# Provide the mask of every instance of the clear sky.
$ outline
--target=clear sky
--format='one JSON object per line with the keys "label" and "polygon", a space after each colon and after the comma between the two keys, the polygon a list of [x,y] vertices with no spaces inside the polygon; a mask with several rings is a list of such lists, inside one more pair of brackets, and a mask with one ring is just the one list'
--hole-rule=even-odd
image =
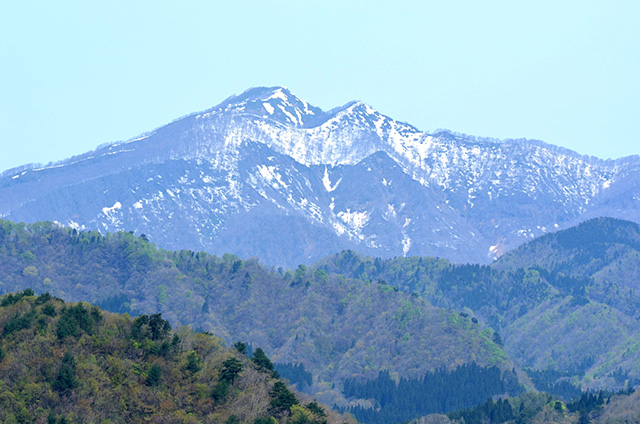
{"label": "clear sky", "polygon": [[640,119],[640,1],[429,1],[306,1],[302,0],[206,1],[17,1],[0,1],[0,171],[27,163],[55,161],[93,149],[103,143],[128,139],[191,112],[205,109],[250,87],[282,85],[309,102],[326,110],[359,99],[385,114],[428,131],[444,128],[475,135],[502,138],[534,138],[606,159],[640,153],[637,126]]}

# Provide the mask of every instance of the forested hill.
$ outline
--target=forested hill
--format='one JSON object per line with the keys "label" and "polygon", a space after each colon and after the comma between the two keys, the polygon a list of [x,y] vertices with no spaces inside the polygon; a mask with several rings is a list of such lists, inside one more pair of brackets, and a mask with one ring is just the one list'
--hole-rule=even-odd
{"label": "forested hill", "polygon": [[263,348],[275,363],[302,366],[311,374],[311,387],[304,388],[330,404],[349,405],[342,392],[345,379],[377,377],[380,371],[389,371],[394,378],[420,379],[429,371],[440,369],[452,371],[461,365],[474,363],[481,367],[497,367],[503,374],[504,381],[498,387],[519,389],[512,372],[514,365],[497,342],[493,331],[454,311],[435,307],[422,298],[381,283],[348,278],[318,269],[301,266],[291,271],[267,269],[254,260],[242,260],[232,255],[216,256],[188,251],[171,252],[156,249],[144,236],[136,237],[130,233],[119,233],[102,236],[96,232],[78,232],[49,223],[26,225],[1,221],[0,226],[0,290],[7,292],[31,287],[38,293],[47,292],[70,301],[89,301],[111,311],[129,313],[133,315],[160,313],[174,325],[186,324],[218,335],[228,342],[243,341]]}
{"label": "forested hill", "polygon": [[[590,276],[595,274],[611,272],[612,266],[627,265],[620,271],[639,272],[637,268],[631,266],[631,261],[637,261],[640,254],[640,225],[632,222],[610,218],[597,218],[585,222],[566,230],[548,234],[530,242],[506,254],[496,261],[492,267],[502,269],[511,269],[524,266],[537,267],[573,275]],[[638,274],[628,274],[624,278],[637,279]]]}
{"label": "forested hill", "polygon": [[303,400],[275,378],[269,359],[257,350],[251,358],[224,346],[221,340],[209,334],[195,333],[184,327],[175,332],[159,314],[141,315],[134,319],[124,315],[111,314],[87,303],[67,303],[46,293],[38,296],[29,288],[21,292],[0,296],[0,422],[7,424],[153,423],[174,424],[195,424],[204,422],[269,424],[282,423],[336,423],[355,422],[309,400]]}
{"label": "forested hill", "polygon": [[588,221],[567,230],[547,235],[524,245],[496,261],[493,268],[509,270],[527,265],[553,274],[571,276],[582,282],[581,288],[591,298],[613,306],[636,319],[640,318],[640,226],[636,223],[610,218],[600,218]]}
{"label": "forested hill", "polygon": [[315,267],[330,273],[340,273],[346,277],[381,281],[405,291],[418,293],[435,305],[456,309],[498,330],[508,355],[520,366],[527,369],[539,389],[553,391],[566,396],[573,396],[579,393],[569,389],[572,384],[591,389],[621,389],[640,381],[640,343],[640,326],[638,319],[640,308],[640,230],[637,224],[615,219],[601,218],[589,221],[570,229],[547,235],[522,246],[490,266],[452,264],[443,259],[414,257],[384,260],[361,256],[353,252],[343,252],[319,262]]}

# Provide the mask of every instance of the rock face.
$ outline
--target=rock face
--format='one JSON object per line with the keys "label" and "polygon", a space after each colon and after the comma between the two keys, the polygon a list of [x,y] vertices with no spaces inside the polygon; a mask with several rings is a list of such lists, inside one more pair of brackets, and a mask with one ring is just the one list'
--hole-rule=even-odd
{"label": "rock face", "polygon": [[109,145],[52,166],[7,171],[0,176],[0,217],[15,221],[53,220],[65,225],[108,231],[126,230],[145,234],[160,247],[237,254],[243,257],[258,256],[267,264],[292,266],[311,262],[344,248],[378,256],[425,255],[439,256],[460,262],[489,262],[508,250],[543,233],[570,226],[593,216],[610,216],[640,222],[640,157],[604,161],[536,141],[483,139],[446,132],[429,134],[381,114],[365,104],[356,101],[326,112],[303,101],[283,87],[251,89],[204,112],[190,115],[133,140]]}

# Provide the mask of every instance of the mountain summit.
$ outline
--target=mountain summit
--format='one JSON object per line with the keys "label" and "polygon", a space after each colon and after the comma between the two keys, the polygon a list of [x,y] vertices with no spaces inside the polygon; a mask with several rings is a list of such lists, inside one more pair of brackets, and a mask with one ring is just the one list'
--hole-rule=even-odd
{"label": "mountain summit", "polygon": [[611,161],[588,157],[537,141],[480,139],[444,131],[430,134],[384,115],[360,101],[327,111],[312,106],[283,87],[261,87],[233,96],[207,111],[192,114],[137,138],[107,146],[49,167],[6,171],[0,178],[0,217],[17,221],[54,220],[64,225],[104,231],[128,230],[144,234],[162,247],[257,256],[269,264],[295,266],[347,248],[378,256],[435,255],[462,262],[488,262],[533,237],[597,216],[611,216],[640,222],[640,160],[637,156]]}

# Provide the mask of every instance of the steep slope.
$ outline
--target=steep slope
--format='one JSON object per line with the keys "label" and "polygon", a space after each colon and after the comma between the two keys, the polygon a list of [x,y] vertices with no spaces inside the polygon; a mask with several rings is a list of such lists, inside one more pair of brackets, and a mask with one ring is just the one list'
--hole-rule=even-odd
{"label": "steep slope", "polygon": [[342,382],[347,378],[376,376],[380,370],[388,370],[394,377],[421,378],[425,372],[440,368],[450,370],[461,364],[475,363],[482,367],[496,366],[510,378],[514,366],[503,351],[492,339],[493,332],[452,311],[435,307],[420,297],[398,291],[387,285],[351,279],[302,266],[293,271],[269,270],[259,265],[256,260],[243,261],[231,254],[220,258],[203,253],[159,251],[143,238],[127,233],[110,234],[104,237],[95,232],[80,233],[48,223],[27,226],[3,221],[0,227],[0,270],[2,277],[1,291],[11,291],[27,286],[70,300],[88,300],[109,310],[134,314],[160,312],[174,325],[189,324],[217,335],[229,342],[243,341],[262,348],[277,362],[301,364],[313,374],[312,386],[306,390],[331,403],[346,404],[342,391]]}
{"label": "steep slope", "polygon": [[344,248],[379,256],[434,255],[461,262],[487,262],[518,245],[552,229],[565,228],[588,217],[606,215],[640,221],[640,161],[637,156],[608,162],[538,142],[523,140],[494,141],[444,132],[429,134],[381,114],[359,101],[325,112],[296,97],[284,87],[250,89],[205,112],[189,115],[136,139],[101,147],[97,150],[48,167],[7,171],[0,178],[0,217],[25,222],[53,220],[69,226],[104,231],[127,230],[146,235],[164,248],[202,250],[219,254],[230,252],[246,257],[257,256],[269,264],[294,266],[311,262]]}
{"label": "steep slope", "polygon": [[[46,293],[38,296],[29,289],[19,293],[0,297],[0,404],[0,420],[4,423],[72,423],[95,422],[124,423],[185,423],[217,422],[232,423],[275,422],[342,423],[351,420],[326,409],[322,410],[317,403],[305,404],[257,363],[223,346],[221,340],[207,334],[197,334],[185,328],[173,333],[169,324],[158,315],[142,315],[133,320],[126,316],[110,314],[88,304],[69,304]],[[306,417],[307,421],[299,421],[300,416]]]}

